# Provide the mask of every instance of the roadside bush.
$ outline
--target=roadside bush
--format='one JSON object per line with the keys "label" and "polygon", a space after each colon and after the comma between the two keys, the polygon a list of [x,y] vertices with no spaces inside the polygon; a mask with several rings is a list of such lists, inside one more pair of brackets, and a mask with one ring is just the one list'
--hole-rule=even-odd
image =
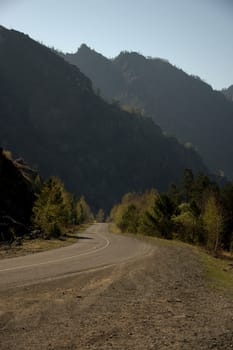
{"label": "roadside bush", "polygon": [[193,213],[192,209],[188,203],[182,203],[179,207],[180,213],[181,214],[179,214],[173,218],[173,220],[175,224],[175,236],[181,240],[190,243],[195,243],[195,244],[199,243],[201,239],[200,237],[200,233],[202,229],[201,224],[200,218]]}
{"label": "roadside bush", "polygon": [[63,233],[63,229],[65,225],[71,223],[72,217],[72,206],[71,199],[69,195],[65,190],[64,186],[60,180],[55,177],[50,177],[44,184],[41,191],[37,196],[33,209],[33,216],[32,220],[35,228],[40,229],[44,238],[57,237]]}

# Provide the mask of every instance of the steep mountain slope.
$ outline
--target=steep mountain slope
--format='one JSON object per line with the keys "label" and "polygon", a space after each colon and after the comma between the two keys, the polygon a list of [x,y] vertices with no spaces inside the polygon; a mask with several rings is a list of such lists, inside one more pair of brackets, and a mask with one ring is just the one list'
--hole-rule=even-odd
{"label": "steep mountain slope", "polygon": [[185,166],[196,170],[207,171],[200,158],[194,151],[185,148],[173,138],[164,137],[160,129],[148,118],[144,118],[124,112],[114,105],[107,104],[93,92],[90,80],[80,72],[78,68],[69,64],[49,49],[32,40],[27,36],[18,32],[0,27],[0,142],[4,147],[12,150],[15,155],[20,154],[45,176],[57,175],[62,179],[69,190],[74,192],[78,195],[84,194],[93,207],[110,208],[126,191],[138,191],[154,186],[160,189],[165,189],[169,183],[178,179]]}
{"label": "steep mountain slope", "polygon": [[113,97],[120,91],[122,91],[125,87],[125,82],[124,78],[121,74],[117,66],[113,65],[111,60],[109,60],[102,55],[92,50],[86,45],[82,44],[78,51],[78,54],[68,54],[64,55],[60,53],[62,57],[63,57],[70,63],[77,66],[90,78],[93,83],[94,89],[99,92],[103,92],[105,98],[107,98],[111,102]]}
{"label": "steep mountain slope", "polygon": [[209,167],[215,172],[222,170],[228,177],[233,177],[233,146],[232,142],[233,124],[233,103],[225,98],[220,92],[215,91],[207,84],[196,77],[191,76],[164,60],[160,59],[147,58],[137,53],[123,52],[113,60],[108,60],[83,44],[76,54],[68,54],[64,56],[69,62],[78,66],[93,82],[95,89],[99,88],[102,94],[107,100],[118,99],[122,105],[130,105],[142,110],[167,132],[176,136],[183,142],[191,143],[203,157]]}
{"label": "steep mountain slope", "polygon": [[228,98],[233,101],[233,86],[232,84],[229,88],[225,89],[222,90],[222,93]]}
{"label": "steep mountain slope", "polygon": [[25,231],[27,226],[30,222],[32,211],[32,206],[35,199],[34,188],[34,179],[36,175],[21,159],[15,161],[10,158],[7,153],[0,147],[0,221],[0,241],[5,240],[12,239],[12,234],[17,232],[21,236]]}

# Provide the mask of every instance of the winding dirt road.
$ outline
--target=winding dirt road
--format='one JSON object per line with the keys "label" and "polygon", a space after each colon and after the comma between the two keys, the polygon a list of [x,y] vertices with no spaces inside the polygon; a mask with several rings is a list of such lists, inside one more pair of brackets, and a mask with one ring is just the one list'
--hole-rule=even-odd
{"label": "winding dirt road", "polygon": [[211,288],[203,272],[203,268],[198,255],[190,246],[157,240],[148,241],[120,235],[113,235],[108,232],[107,225],[99,224],[91,227],[83,235],[87,238],[72,246],[48,252],[15,259],[0,260],[0,350],[81,350],[90,349],[145,350],[149,349],[158,350],[168,349],[183,350],[229,350],[233,348],[233,295],[225,291]]}

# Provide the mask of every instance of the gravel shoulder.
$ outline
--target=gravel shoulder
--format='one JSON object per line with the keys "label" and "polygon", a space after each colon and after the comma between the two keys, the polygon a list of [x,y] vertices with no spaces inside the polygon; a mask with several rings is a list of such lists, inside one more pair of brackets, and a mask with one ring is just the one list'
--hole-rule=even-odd
{"label": "gravel shoulder", "polygon": [[196,250],[187,245],[157,240],[153,240],[150,251],[147,255],[139,256],[127,262],[121,262],[113,266],[100,268],[95,271],[84,272],[78,275],[22,288],[13,289],[0,293],[0,349],[4,350],[15,349],[47,350],[100,349],[106,350],[113,349],[125,350],[168,349],[211,349],[228,350],[233,348],[233,295],[231,289],[216,288],[211,286],[200,256]]}

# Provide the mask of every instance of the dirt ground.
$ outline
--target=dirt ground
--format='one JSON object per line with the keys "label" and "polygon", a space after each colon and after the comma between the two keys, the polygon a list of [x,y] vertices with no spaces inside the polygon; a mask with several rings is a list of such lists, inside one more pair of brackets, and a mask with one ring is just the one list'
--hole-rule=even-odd
{"label": "dirt ground", "polygon": [[153,250],[150,254],[116,266],[108,267],[95,271],[82,273],[78,275],[42,284],[0,293],[0,350],[23,350],[66,350],[103,349],[136,350],[191,349],[209,349],[228,350],[233,349],[233,297],[232,290],[217,289],[210,286],[210,282],[206,276],[198,254],[195,250],[188,246],[170,243],[164,244],[156,241],[153,245]]}

